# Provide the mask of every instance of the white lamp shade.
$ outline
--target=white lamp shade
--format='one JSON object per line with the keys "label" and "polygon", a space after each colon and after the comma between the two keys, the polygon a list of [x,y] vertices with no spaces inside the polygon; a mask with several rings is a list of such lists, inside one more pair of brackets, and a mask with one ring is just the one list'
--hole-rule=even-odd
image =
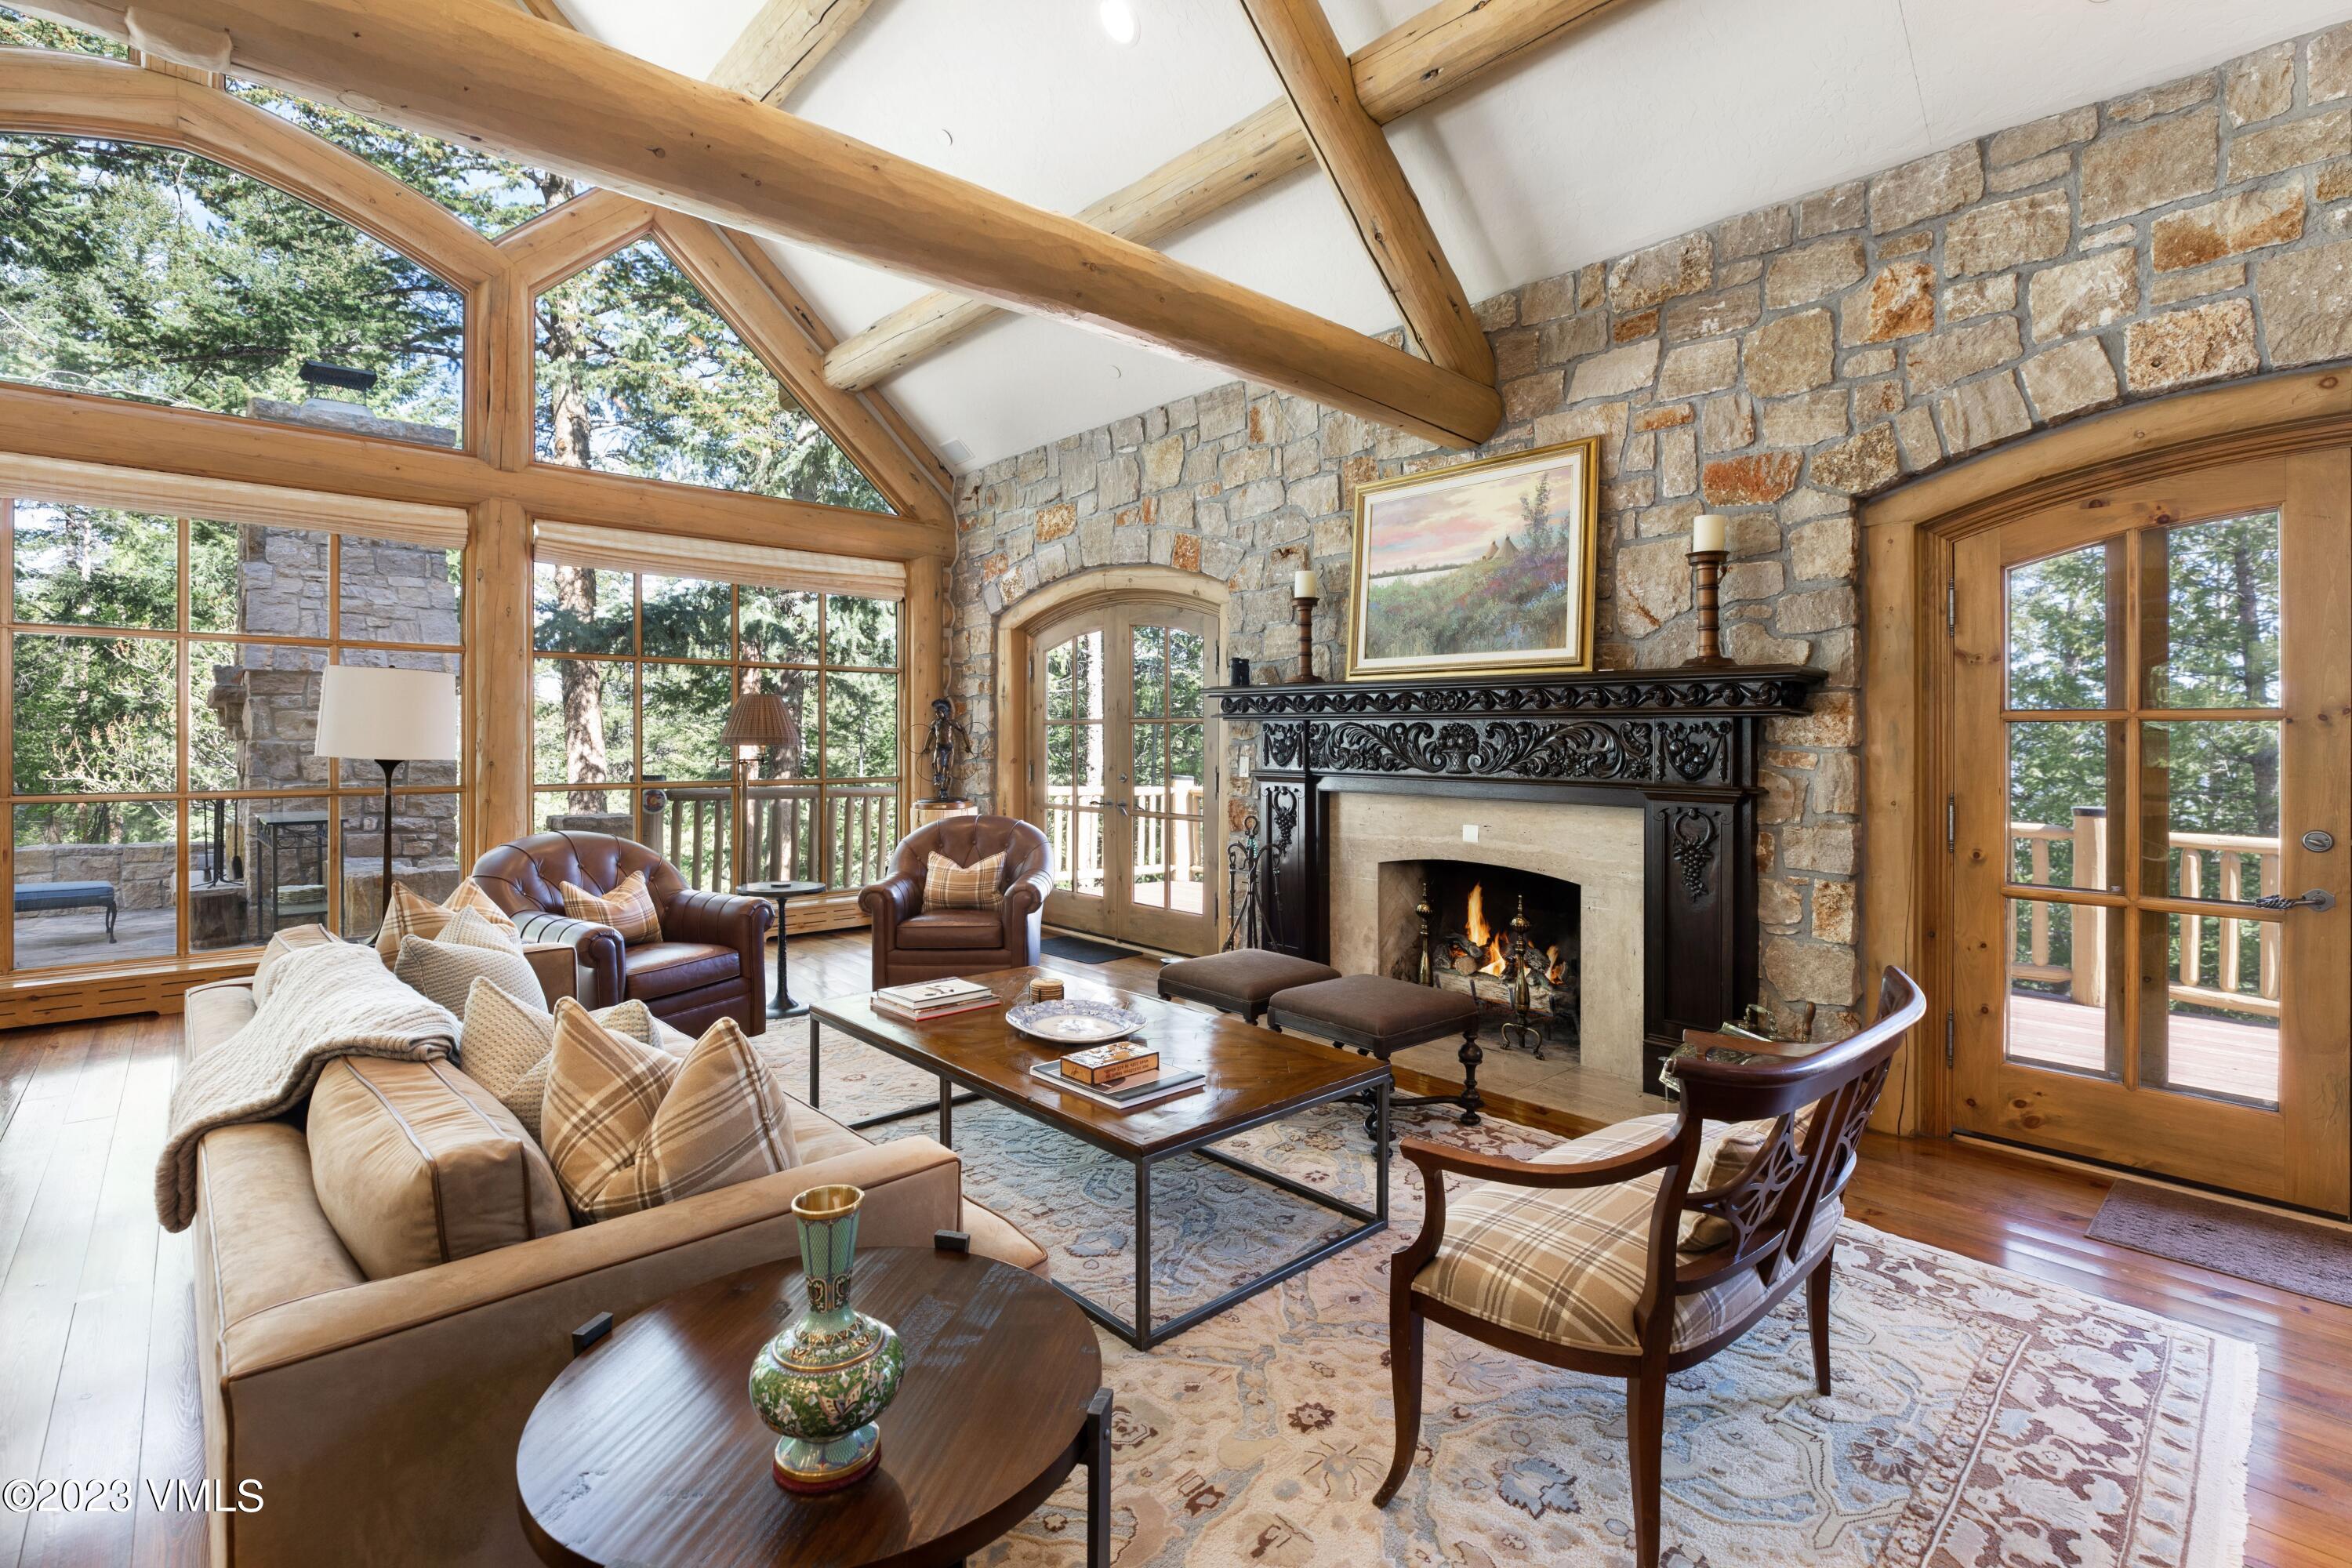
{"label": "white lamp shade", "polygon": [[459,722],[457,677],[446,671],[332,665],[324,668],[314,748],[318,756],[394,761],[457,760]]}

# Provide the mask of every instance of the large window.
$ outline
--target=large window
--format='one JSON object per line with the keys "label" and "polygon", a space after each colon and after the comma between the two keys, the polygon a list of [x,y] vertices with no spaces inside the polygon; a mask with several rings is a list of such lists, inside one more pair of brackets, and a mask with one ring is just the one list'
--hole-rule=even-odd
{"label": "large window", "polygon": [[541,461],[886,512],[891,510],[874,485],[739,336],[656,242],[648,238],[604,258],[539,296],[536,306],[536,453]]}
{"label": "large window", "polygon": [[300,407],[312,394],[299,374],[307,359],[375,374],[371,391],[338,391],[333,398],[376,420],[369,433],[437,445],[457,445],[462,422],[464,299],[458,289],[349,225],[281,191],[191,153],[130,142],[0,132],[0,378],[226,414],[318,423]]}
{"label": "large window", "polygon": [[[373,931],[381,909],[382,773],[373,762],[312,756],[322,668],[331,661],[458,671],[460,552],[412,541],[151,514],[45,500],[0,500],[10,564],[5,648],[13,732],[6,764],[16,889],[8,965],[16,972],[249,948],[287,925],[328,921],[350,935]],[[400,773],[393,823],[395,878],[438,897],[461,874],[457,763],[407,763]]]}
{"label": "large window", "polygon": [[480,232],[493,237],[532,218],[589,188],[571,176],[517,165],[487,153],[390,125],[343,108],[324,105],[259,84],[231,81],[230,92],[348,151],[425,195]]}
{"label": "large window", "polygon": [[751,877],[805,879],[853,889],[879,877],[900,834],[901,641],[899,603],[887,599],[541,562],[536,575],[534,713],[538,827],[574,826],[635,837],[659,849],[698,889],[731,886],[732,760],[718,739],[737,691],[776,691],[795,721],[797,742],[751,759],[751,827],[743,862]]}

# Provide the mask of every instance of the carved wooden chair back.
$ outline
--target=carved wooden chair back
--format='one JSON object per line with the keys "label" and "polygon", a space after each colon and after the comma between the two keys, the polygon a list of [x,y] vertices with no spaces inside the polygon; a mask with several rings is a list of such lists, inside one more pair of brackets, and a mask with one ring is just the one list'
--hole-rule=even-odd
{"label": "carved wooden chair back", "polygon": [[[1844,1041],[1798,1058],[1766,1057],[1737,1063],[1695,1058],[1675,1061],[1675,1073],[1682,1088],[1681,1144],[1686,1152],[1662,1184],[1650,1254],[1652,1261],[1643,1319],[1645,1339],[1670,1334],[1674,1316],[1669,1300],[1728,1283],[1739,1271],[1753,1269],[1769,1287],[1802,1249],[1822,1204],[1841,1195],[1855,1167],[1857,1144],[1881,1096],[1903,1037],[1924,1014],[1924,1000],[1910,976],[1891,965],[1884,972],[1875,1022]],[[1704,1122],[1738,1122],[1772,1121],[1755,1153],[1736,1173],[1704,1189],[1691,1190],[1693,1151]],[[1728,1240],[1692,1258],[1681,1259],[1664,1239],[1678,1235],[1685,1212],[1707,1215],[1728,1231]]]}

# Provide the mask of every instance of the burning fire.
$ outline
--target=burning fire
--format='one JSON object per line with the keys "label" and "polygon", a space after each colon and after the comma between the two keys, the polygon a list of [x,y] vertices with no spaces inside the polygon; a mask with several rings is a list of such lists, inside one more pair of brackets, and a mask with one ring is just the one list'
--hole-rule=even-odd
{"label": "burning fire", "polygon": [[1483,887],[1475,883],[1468,898],[1465,931],[1466,943],[1484,952],[1486,962],[1478,965],[1475,972],[1500,976],[1507,973],[1507,943],[1501,932],[1490,929],[1483,915]]}
{"label": "burning fire", "polygon": [[[1483,912],[1483,884],[1475,884],[1467,899],[1464,934],[1465,944],[1477,951],[1472,956],[1483,954],[1484,962],[1475,965],[1475,973],[1500,976],[1509,974],[1508,939],[1505,931],[1490,927]],[[1549,984],[1559,985],[1564,978],[1566,963],[1557,945],[1545,948],[1544,977]]]}

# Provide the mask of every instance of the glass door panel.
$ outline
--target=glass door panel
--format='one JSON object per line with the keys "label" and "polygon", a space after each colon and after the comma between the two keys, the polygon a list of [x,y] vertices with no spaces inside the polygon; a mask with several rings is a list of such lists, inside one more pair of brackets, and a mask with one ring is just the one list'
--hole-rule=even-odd
{"label": "glass door panel", "polygon": [[1031,784],[1032,810],[1055,847],[1057,881],[1046,910],[1047,922],[1180,952],[1209,952],[1216,945],[1205,847],[1209,795],[1207,722],[1202,697],[1214,654],[1213,621],[1198,611],[1137,601],[1078,613],[1037,633],[1034,743],[1044,774]]}
{"label": "glass door panel", "polygon": [[1055,851],[1056,893],[1098,901],[1104,894],[1105,812],[1108,669],[1103,655],[1104,635],[1101,626],[1089,626],[1048,647],[1041,661],[1044,677],[1045,829]]}
{"label": "glass door panel", "polygon": [[[2343,910],[2284,900],[2344,881],[2348,727],[2330,721],[2352,696],[2352,564],[2341,542],[2352,511],[2342,453],[2241,464],[2071,503],[1959,541],[1955,548],[1953,955],[1955,1126],[2342,1214],[2352,1201],[2352,1144],[2344,1101],[2352,1079],[2352,923]],[[2004,757],[2003,788],[1985,789],[1974,760]]]}

